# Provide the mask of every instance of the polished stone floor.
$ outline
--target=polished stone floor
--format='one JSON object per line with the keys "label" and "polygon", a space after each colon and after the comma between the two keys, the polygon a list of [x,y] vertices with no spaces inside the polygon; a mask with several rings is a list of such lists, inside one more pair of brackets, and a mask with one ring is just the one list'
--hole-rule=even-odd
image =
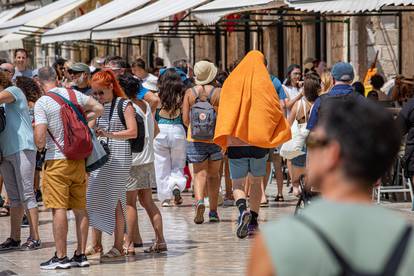
{"label": "polished stone floor", "polygon": [[[138,249],[135,257],[131,257],[120,262],[100,265],[98,259],[91,260],[92,264],[90,268],[55,271],[41,271],[38,264],[50,258],[54,252],[52,233],[51,212],[43,209],[40,215],[40,231],[43,243],[43,248],[34,252],[19,252],[19,251],[0,253],[0,276],[17,274],[22,275],[170,275],[244,275],[251,239],[240,240],[234,235],[237,213],[234,207],[220,207],[219,211],[222,221],[218,224],[205,223],[201,225],[194,225],[193,220],[193,211],[191,194],[184,194],[184,206],[179,207],[161,208],[164,221],[165,235],[168,243],[169,251],[165,254],[152,255],[143,253],[143,249]],[[269,208],[263,208],[260,215],[261,222],[276,220],[282,216],[292,214],[296,201],[295,199],[286,195],[287,201],[283,203],[272,202],[273,198],[269,197],[271,203]],[[139,209],[139,222],[142,236],[145,242],[145,247],[149,246],[153,238],[153,234],[151,226],[144,210]],[[386,207],[394,209],[409,220],[414,222],[408,203],[383,203]],[[68,255],[72,256],[76,241],[73,216],[69,223],[68,247]],[[0,218],[0,241],[5,240],[9,233],[9,227],[8,218]],[[108,250],[112,241],[112,237],[104,236],[104,244]],[[275,194],[274,186],[269,188],[267,192],[269,196]],[[23,229],[23,238],[27,237],[29,229]]]}

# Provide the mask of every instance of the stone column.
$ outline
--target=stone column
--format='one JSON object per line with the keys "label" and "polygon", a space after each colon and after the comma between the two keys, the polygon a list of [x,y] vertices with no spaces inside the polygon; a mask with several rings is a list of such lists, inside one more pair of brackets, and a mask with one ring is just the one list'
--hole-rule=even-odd
{"label": "stone column", "polygon": [[52,66],[55,61],[55,46],[52,42],[51,44],[48,44],[48,66]]}
{"label": "stone column", "polygon": [[42,52],[41,44],[41,40],[40,36],[36,36],[35,39],[35,66],[36,68],[40,68],[40,67],[44,66],[45,57],[43,57]]}

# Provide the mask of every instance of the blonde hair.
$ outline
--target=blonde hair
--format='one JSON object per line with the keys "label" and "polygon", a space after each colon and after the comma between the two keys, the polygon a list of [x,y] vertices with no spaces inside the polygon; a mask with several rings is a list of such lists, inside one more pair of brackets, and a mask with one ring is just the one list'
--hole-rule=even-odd
{"label": "blonde hair", "polygon": [[320,94],[324,94],[328,92],[333,86],[333,78],[331,73],[330,70],[324,70],[320,77],[321,79],[321,86],[322,86]]}

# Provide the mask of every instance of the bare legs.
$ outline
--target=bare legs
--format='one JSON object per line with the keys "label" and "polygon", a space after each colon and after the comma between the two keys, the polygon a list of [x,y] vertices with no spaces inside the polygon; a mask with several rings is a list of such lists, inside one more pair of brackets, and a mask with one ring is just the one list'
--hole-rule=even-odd
{"label": "bare legs", "polygon": [[[59,258],[67,257],[67,235],[68,231],[67,210],[62,208],[57,209],[52,209],[53,219],[53,233],[56,246],[56,253]],[[86,210],[77,209],[73,209],[75,216],[76,223],[77,243],[78,241],[76,253],[79,254],[84,254],[85,252],[86,245],[88,233],[88,221],[87,214]]]}
{"label": "bare legs", "polygon": [[166,243],[163,234],[163,226],[162,217],[160,212],[158,208],[155,204],[152,197],[152,189],[143,189],[141,190],[127,192],[127,220],[128,232],[125,238],[125,244],[128,248],[129,252],[133,250],[133,243],[137,235],[137,230],[139,234],[139,229],[138,225],[137,216],[136,200],[138,195],[140,203],[147,213],[149,217],[155,233],[155,242],[158,244]]}

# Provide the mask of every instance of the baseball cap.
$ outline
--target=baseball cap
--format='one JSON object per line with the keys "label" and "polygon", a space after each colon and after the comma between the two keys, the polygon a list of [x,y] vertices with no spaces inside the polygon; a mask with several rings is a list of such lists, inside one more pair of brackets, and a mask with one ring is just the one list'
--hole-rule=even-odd
{"label": "baseball cap", "polygon": [[349,63],[343,62],[337,62],[333,67],[331,72],[334,79],[338,81],[351,81],[355,78],[353,66]]}
{"label": "baseball cap", "polygon": [[87,65],[83,63],[75,63],[71,65],[69,69],[76,72],[85,72],[89,74],[91,73],[91,71],[88,65]]}

